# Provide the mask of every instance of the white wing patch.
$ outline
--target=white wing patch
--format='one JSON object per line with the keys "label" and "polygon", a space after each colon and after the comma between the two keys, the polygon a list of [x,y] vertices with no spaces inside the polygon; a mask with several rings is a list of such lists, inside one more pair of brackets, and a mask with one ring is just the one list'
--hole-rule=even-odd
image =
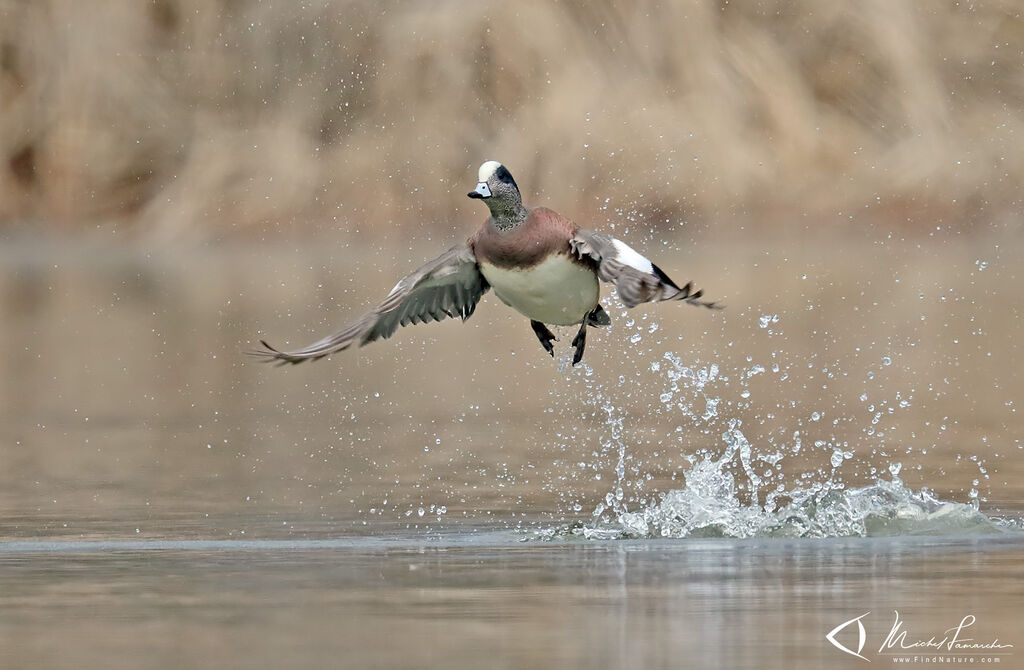
{"label": "white wing patch", "polygon": [[653,274],[653,265],[651,261],[640,254],[623,242],[617,239],[612,239],[612,243],[616,251],[616,260],[617,260],[638,270],[645,273]]}
{"label": "white wing patch", "polygon": [[478,173],[478,181],[486,183],[501,165],[498,161],[489,160],[483,163],[480,167]]}

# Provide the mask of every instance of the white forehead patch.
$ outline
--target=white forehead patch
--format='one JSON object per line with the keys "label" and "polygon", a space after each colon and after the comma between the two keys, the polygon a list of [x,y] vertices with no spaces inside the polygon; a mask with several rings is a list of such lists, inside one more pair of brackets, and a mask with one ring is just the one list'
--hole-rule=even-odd
{"label": "white forehead patch", "polygon": [[478,173],[478,182],[487,182],[501,165],[498,161],[489,160],[483,163],[480,167]]}

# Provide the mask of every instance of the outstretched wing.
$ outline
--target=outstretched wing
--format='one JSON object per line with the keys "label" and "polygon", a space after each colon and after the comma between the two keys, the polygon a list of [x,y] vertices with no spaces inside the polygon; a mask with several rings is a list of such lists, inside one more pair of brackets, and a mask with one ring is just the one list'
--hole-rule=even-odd
{"label": "outstretched wing", "polygon": [[474,254],[466,243],[454,247],[439,257],[427,263],[399,281],[384,300],[372,311],[336,332],[304,348],[287,352],[278,350],[261,340],[264,350],[249,352],[266,360],[294,364],[309,360],[315,360],[357,344],[361,346],[373,341],[389,337],[401,326],[440,320],[457,316],[464,321],[472,315],[482,295],[489,289],[489,285],[479,271]]}
{"label": "outstretched wing", "polygon": [[570,241],[571,250],[581,258],[588,257],[598,263],[599,279],[614,284],[622,301],[630,308],[644,302],[671,300],[680,300],[692,305],[720,309],[716,303],[701,300],[703,290],[693,290],[692,281],[680,288],[657,266],[623,242],[611,236],[580,229]]}

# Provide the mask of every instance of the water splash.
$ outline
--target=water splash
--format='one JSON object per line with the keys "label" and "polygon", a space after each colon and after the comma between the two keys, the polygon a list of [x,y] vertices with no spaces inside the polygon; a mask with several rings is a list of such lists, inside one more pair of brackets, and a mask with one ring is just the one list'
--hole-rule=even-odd
{"label": "water splash", "polygon": [[544,530],[540,536],[579,536],[587,539],[676,538],[822,537],[986,534],[1008,532],[1011,527],[992,520],[970,504],[942,501],[926,490],[915,492],[905,487],[899,479],[877,481],[873,485],[847,490],[820,484],[790,492],[791,502],[777,509],[755,504],[745,504],[736,495],[732,476],[713,461],[703,461],[687,473],[687,487],[668,492],[660,503],[636,512],[626,512],[594,524]]}
{"label": "water splash", "polygon": [[[634,485],[642,487],[641,464],[630,458],[623,436],[624,413],[609,397],[613,394],[585,372],[591,404],[604,412],[607,434],[601,437],[601,455],[616,452],[615,483],[593,510],[590,521],[538,531],[538,538],[579,537],[590,539],[716,537],[824,537],[974,534],[1009,532],[1022,524],[991,519],[979,510],[979,495],[972,489],[969,504],[941,500],[927,489],[913,491],[899,477],[903,464],[894,460],[887,464],[889,478],[876,477],[872,485],[850,488],[839,474],[846,463],[856,463],[854,448],[833,434],[809,439],[802,432],[808,424],[822,425],[826,413],[810,411],[800,429],[785,433],[759,432],[757,448],[745,434],[742,420],[723,407],[750,408],[752,378],[768,375],[783,383],[788,379],[787,366],[774,359],[767,367],[747,358],[748,367],[723,373],[718,364],[687,364],[673,352],[667,352],[650,366],[651,372],[663,374],[667,383],[658,397],[666,413],[677,415],[704,436],[717,439],[721,448],[701,447],[685,457],[690,465],[678,474],[686,483],[649,501],[637,489],[626,494],[628,460]],[[787,479],[781,464],[789,457],[829,463]],[[765,314],[758,319],[759,328],[769,336],[778,335],[779,316]],[[721,402],[732,381],[739,389],[739,402]],[[870,405],[872,427],[878,423],[880,413]],[[864,432],[869,437],[880,438],[873,428]],[[680,446],[686,451],[680,426]],[[906,406],[897,391],[901,409]]]}
{"label": "water splash", "polygon": [[[582,377],[585,391],[586,403],[597,408],[604,413],[604,425],[608,430],[607,434],[600,437],[601,451],[593,455],[601,462],[605,455],[614,451],[615,457],[614,475],[615,479],[610,490],[606,493],[602,502],[597,505],[593,513],[593,518],[596,523],[607,510],[617,516],[628,512],[624,502],[625,489],[629,484],[627,480],[627,445],[622,436],[624,415],[622,410],[611,401],[602,383],[596,380],[593,369],[584,362],[578,369],[571,366],[571,352],[567,352],[559,358],[559,371],[566,375],[578,375]],[[574,511],[581,509],[578,503],[574,503]],[[620,378],[619,385],[625,384],[625,380]],[[599,472],[595,478],[600,479]]]}

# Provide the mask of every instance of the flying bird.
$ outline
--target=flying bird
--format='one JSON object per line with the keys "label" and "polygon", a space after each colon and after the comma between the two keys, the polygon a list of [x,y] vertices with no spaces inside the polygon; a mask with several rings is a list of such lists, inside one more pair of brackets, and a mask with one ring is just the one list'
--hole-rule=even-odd
{"label": "flying bird", "polygon": [[583,359],[588,326],[610,326],[610,318],[599,303],[599,279],[614,284],[623,303],[631,309],[640,303],[673,300],[713,309],[721,308],[715,303],[701,300],[703,293],[687,283],[681,288],[656,265],[622,241],[608,235],[581,229],[568,219],[545,207],[526,208],[517,184],[506,167],[497,161],[486,161],[479,168],[476,188],[467,197],[483,200],[491,214],[475,234],[400,280],[381,303],[368,313],[334,333],[298,350],[280,351],[261,339],[262,349],[251,353],[268,361],[295,364],[324,357],[347,348],[390,337],[401,326],[459,316],[464,322],[473,314],[481,297],[491,288],[500,300],[526,317],[544,350],[553,357],[555,336],[547,326],[580,326],[572,342],[574,367]]}

